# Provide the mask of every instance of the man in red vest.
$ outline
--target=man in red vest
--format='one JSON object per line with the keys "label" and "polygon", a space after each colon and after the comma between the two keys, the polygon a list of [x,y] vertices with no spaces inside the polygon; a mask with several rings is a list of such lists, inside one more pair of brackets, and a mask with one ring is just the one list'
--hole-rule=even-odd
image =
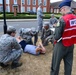
{"label": "man in red vest", "polygon": [[56,41],[54,48],[52,60],[51,71],[50,75],[59,75],[59,69],[62,58],[64,62],[64,75],[71,75],[72,69],[73,58],[73,54],[74,44],[76,44],[76,16],[72,14],[70,6],[71,6],[71,1],[69,0],[66,1],[66,0],[62,2],[61,2],[60,6],[59,4],[60,10],[61,12],[63,16],[62,16],[60,20],[59,25],[60,26],[56,27],[55,32],[55,37],[54,37]]}

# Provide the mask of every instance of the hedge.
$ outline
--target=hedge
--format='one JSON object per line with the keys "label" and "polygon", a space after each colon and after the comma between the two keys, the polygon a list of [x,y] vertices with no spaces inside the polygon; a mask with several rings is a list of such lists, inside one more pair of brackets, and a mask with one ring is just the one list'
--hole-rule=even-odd
{"label": "hedge", "polygon": [[[17,16],[14,16],[14,13],[10,12],[12,13],[6,13],[6,19],[36,19],[37,16],[36,15],[32,15],[28,13],[17,13]],[[42,18],[46,19],[50,19],[51,15],[50,13],[45,13],[44,15],[46,16]],[[61,15],[62,14],[60,14],[55,14],[55,16],[58,20]],[[0,13],[0,19],[3,19],[3,15],[4,14]]]}

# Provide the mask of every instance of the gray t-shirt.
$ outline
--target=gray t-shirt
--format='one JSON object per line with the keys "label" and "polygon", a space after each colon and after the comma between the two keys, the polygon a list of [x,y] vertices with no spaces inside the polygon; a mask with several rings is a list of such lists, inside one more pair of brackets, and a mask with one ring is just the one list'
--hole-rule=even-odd
{"label": "gray t-shirt", "polygon": [[[31,45],[26,45],[24,51],[25,52],[36,55],[37,54],[36,51],[37,46]],[[38,52],[38,54],[39,54],[39,53]]]}

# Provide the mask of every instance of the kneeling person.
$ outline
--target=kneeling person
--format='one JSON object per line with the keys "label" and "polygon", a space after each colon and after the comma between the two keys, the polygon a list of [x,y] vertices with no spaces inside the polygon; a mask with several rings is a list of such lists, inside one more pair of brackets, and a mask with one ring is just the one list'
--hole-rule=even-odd
{"label": "kneeling person", "polygon": [[16,30],[13,26],[8,26],[7,31],[7,33],[1,36],[0,41],[0,66],[5,67],[9,66],[8,65],[8,63],[12,62],[11,67],[11,68],[15,68],[20,66],[23,64],[18,62],[20,58],[23,51],[21,47],[15,38]]}
{"label": "kneeling person", "polygon": [[45,22],[43,26],[41,38],[42,42],[43,45],[46,46],[48,45],[49,39],[53,38],[52,31],[51,31],[49,26],[49,22]]}

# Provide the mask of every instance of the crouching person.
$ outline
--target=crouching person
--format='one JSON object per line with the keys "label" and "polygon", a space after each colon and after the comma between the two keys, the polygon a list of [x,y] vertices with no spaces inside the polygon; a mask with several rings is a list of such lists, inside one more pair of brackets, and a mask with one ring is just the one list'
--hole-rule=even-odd
{"label": "crouching person", "polygon": [[24,40],[19,36],[17,39],[19,43],[23,49],[24,52],[29,53],[34,55],[45,54],[46,50],[43,46],[41,42],[40,42],[38,46],[33,45],[29,44],[27,44],[25,40]]}
{"label": "crouching person", "polygon": [[51,36],[50,39],[51,37],[52,39],[52,35],[51,35],[52,33],[49,26],[49,22],[45,22],[43,26],[41,38],[42,42],[43,45],[46,46],[48,45],[48,39],[49,41],[48,37]]}
{"label": "crouching person", "polygon": [[7,33],[1,36],[0,41],[0,66],[3,67],[3,68],[8,66],[10,62],[12,62],[11,65],[11,67],[12,69],[18,67],[22,65],[22,63],[19,63],[19,60],[23,51],[21,47],[15,38],[16,33],[16,29],[12,26],[8,26],[7,31]]}
{"label": "crouching person", "polygon": [[[25,40],[27,44],[36,45],[38,38],[38,33],[34,27],[30,28],[20,28],[19,32],[19,36]],[[33,36],[34,38],[34,43],[32,40]]]}

